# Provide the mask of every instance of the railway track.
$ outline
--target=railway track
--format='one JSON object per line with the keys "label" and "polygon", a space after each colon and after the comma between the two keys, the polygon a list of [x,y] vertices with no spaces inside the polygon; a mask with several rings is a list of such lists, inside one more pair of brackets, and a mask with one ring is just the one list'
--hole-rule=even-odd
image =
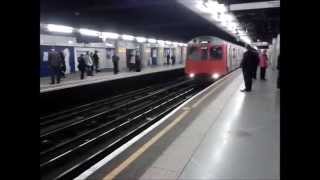
{"label": "railway track", "polygon": [[42,118],[42,129],[40,133],[40,161],[41,179],[72,179],[123,144],[160,119],[169,112],[188,99],[193,95],[207,86],[196,84],[193,81],[180,79],[181,80],[174,81],[164,84],[145,88],[134,91],[118,96],[102,100],[58,113]]}

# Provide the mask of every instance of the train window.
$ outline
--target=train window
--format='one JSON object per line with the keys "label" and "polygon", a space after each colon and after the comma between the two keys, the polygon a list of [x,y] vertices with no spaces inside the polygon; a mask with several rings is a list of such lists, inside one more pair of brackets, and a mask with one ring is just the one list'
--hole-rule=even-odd
{"label": "train window", "polygon": [[200,60],[200,55],[197,47],[189,47],[188,50],[188,59],[195,60]]}
{"label": "train window", "polygon": [[214,60],[218,60],[222,59],[223,54],[223,50],[222,47],[212,47],[210,50],[210,57]]}
{"label": "train window", "polygon": [[201,48],[201,60],[207,60],[208,58],[208,49],[207,48],[203,48],[202,50]]}

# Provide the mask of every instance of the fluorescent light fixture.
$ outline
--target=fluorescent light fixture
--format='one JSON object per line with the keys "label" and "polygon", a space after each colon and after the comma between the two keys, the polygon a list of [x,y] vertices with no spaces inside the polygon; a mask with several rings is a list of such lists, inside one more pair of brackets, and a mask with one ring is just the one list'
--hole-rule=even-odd
{"label": "fluorescent light fixture", "polygon": [[130,35],[127,35],[125,34],[121,36],[123,40],[127,40],[130,41],[134,40],[134,36]]}
{"label": "fluorescent light fixture", "polygon": [[173,42],[173,45],[178,46],[180,44],[177,42]]}
{"label": "fluorescent light fixture", "polygon": [[101,37],[105,39],[118,39],[120,35],[116,33],[108,32],[102,32]]}
{"label": "fluorescent light fixture", "polygon": [[147,41],[150,43],[156,43],[158,41],[155,39],[148,39]]}
{"label": "fluorescent light fixture", "polygon": [[165,41],[165,44],[170,45],[173,43],[170,41]]}
{"label": "fluorescent light fixture", "polygon": [[136,37],[137,42],[141,43],[146,42],[146,38],[144,37]]}
{"label": "fluorescent light fixture", "polygon": [[73,31],[73,28],[72,27],[60,25],[48,24],[47,27],[49,31],[54,32],[70,33],[74,32]]}
{"label": "fluorescent light fixture", "polygon": [[79,29],[80,34],[88,36],[99,36],[100,34],[100,32],[92,30],[86,29],[80,28],[82,29]]}
{"label": "fluorescent light fixture", "polygon": [[166,41],[161,40],[157,40],[158,43],[163,45],[165,42]]}

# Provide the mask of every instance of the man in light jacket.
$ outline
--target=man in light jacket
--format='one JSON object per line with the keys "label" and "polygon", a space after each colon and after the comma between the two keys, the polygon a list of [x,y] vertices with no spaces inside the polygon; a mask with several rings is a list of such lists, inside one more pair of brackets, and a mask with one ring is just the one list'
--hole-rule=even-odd
{"label": "man in light jacket", "polygon": [[89,51],[87,51],[85,56],[84,57],[87,68],[87,76],[93,76],[92,70],[93,64],[93,62],[90,56]]}

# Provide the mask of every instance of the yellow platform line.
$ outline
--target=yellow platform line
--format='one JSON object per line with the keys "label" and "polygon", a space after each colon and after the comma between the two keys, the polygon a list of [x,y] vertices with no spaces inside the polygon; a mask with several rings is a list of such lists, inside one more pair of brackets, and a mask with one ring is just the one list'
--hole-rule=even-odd
{"label": "yellow platform line", "polygon": [[177,118],[161,131],[157,134],[151,139],[141,147],[134,153],[128,158],[118,166],[114,169],[107,175],[102,179],[104,180],[109,180],[113,179],[118,175],[133,162],[138,158],[150,147],[155,143],[171,129],[185,117],[190,111],[190,110],[185,109]]}

